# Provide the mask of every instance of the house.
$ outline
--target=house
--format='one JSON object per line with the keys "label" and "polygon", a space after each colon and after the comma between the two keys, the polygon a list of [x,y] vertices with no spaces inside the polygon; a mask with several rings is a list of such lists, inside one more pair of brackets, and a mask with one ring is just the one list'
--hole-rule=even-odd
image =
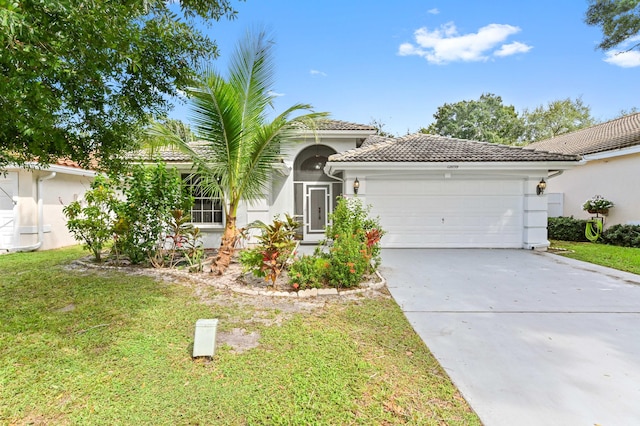
{"label": "house", "polygon": [[527,148],[558,153],[580,155],[584,158],[585,164],[557,175],[550,179],[547,187],[550,194],[549,216],[573,216],[577,218],[589,218],[589,214],[582,210],[583,203],[595,195],[600,195],[614,202],[615,206],[608,214],[605,225],[624,224],[640,224],[640,192],[637,186],[640,181],[640,113],[635,113],[584,129],[531,144]]}
{"label": "house", "polygon": [[76,163],[66,160],[60,160],[55,164],[50,165],[46,168],[38,168],[38,164],[30,164],[29,168],[9,167],[4,173],[0,173],[0,252],[21,251],[31,251],[39,249],[49,249],[78,244],[66,227],[66,219],[62,210],[64,206],[84,195],[96,173],[79,167]]}
{"label": "house", "polygon": [[[322,123],[315,134],[302,132],[299,143],[286,153],[284,162],[274,170],[269,193],[259,202],[243,206],[238,214],[238,227],[256,220],[269,222],[278,214],[290,213],[302,224],[299,235],[303,243],[316,242],[324,237],[324,229],[338,196],[357,196],[372,207],[372,214],[380,217],[381,224],[387,232],[381,243],[386,247],[488,247],[543,248],[548,246],[546,229],[547,217],[547,202],[545,193],[538,195],[537,186],[551,174],[571,168],[581,161],[579,156],[534,151],[521,148],[421,134],[414,134],[399,138],[385,138],[377,135],[374,127],[341,121],[329,120]],[[206,234],[205,247],[218,246],[223,225],[223,211],[221,202],[202,197],[194,187],[196,196],[192,217],[195,223]],[[160,156],[167,164],[176,166],[188,179],[191,166],[188,157],[174,151],[163,151]],[[195,143],[193,147],[206,153],[206,146]],[[197,177],[188,182],[197,187]],[[360,186],[354,189],[356,180]]]}
{"label": "house", "polygon": [[[283,162],[274,168],[269,193],[262,199],[252,204],[242,204],[238,212],[237,225],[241,227],[258,220],[268,224],[277,215],[289,214],[302,224],[298,236],[305,242],[317,242],[324,238],[324,229],[328,221],[328,216],[334,208],[337,197],[343,194],[343,183],[340,175],[328,176],[323,172],[323,168],[330,155],[356,148],[361,145],[366,138],[376,133],[376,129],[371,126],[335,120],[328,120],[320,123],[314,132],[301,130],[299,140],[285,152]],[[182,173],[183,177],[192,188],[195,203],[191,213],[193,222],[202,232],[205,247],[218,247],[224,226],[223,207],[220,201],[205,196],[197,187],[198,177],[191,175],[192,165],[187,155],[170,149],[164,149],[159,152],[160,159],[170,166],[176,167]],[[196,141],[192,146],[193,150],[206,157],[207,145]]]}

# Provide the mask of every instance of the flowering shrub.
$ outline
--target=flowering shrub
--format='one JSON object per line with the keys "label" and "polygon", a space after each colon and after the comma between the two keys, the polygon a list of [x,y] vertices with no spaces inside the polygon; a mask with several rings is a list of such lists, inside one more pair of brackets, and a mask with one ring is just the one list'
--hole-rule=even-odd
{"label": "flowering shrub", "polygon": [[295,289],[302,289],[308,287],[319,286],[323,283],[333,287],[353,287],[362,282],[364,275],[380,264],[380,249],[379,242],[384,233],[381,229],[377,218],[373,219],[368,217],[370,209],[364,207],[359,199],[352,199],[340,198],[334,211],[330,216],[331,224],[325,230],[326,239],[324,243],[328,248],[328,252],[323,252],[319,250],[311,257],[304,257],[294,262],[290,269],[289,275],[290,283]]}
{"label": "flowering shrub", "polygon": [[330,264],[328,260],[322,257],[316,256],[302,256],[292,263],[288,270],[289,282],[295,290],[304,290],[310,288],[320,288],[326,283],[327,271],[330,266]]}
{"label": "flowering shrub", "polygon": [[583,206],[583,210],[587,211],[591,213],[603,213],[610,208],[614,207],[614,203],[610,201],[599,195],[596,195],[590,199],[586,200]]}

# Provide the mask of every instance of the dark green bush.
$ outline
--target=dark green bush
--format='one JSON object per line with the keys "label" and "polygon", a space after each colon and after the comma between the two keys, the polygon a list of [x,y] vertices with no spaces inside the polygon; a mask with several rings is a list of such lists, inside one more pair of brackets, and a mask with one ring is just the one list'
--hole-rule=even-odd
{"label": "dark green bush", "polygon": [[129,174],[124,177],[119,184],[119,188],[125,199],[113,208],[118,218],[114,230],[117,238],[113,248],[116,253],[126,255],[132,263],[139,263],[150,259],[156,256],[157,252],[164,243],[163,237],[173,220],[172,212],[176,210],[190,211],[193,201],[187,192],[179,173],[176,169],[167,169],[165,164],[161,162],[152,167],[139,165],[133,166]]}
{"label": "dark green bush", "polygon": [[627,247],[633,247],[640,248],[640,225],[614,225],[604,231],[601,237],[601,241],[606,244]]}
{"label": "dark green bush", "polygon": [[548,217],[548,239],[565,241],[586,242],[588,241],[585,235],[586,220],[578,219],[571,217]]}

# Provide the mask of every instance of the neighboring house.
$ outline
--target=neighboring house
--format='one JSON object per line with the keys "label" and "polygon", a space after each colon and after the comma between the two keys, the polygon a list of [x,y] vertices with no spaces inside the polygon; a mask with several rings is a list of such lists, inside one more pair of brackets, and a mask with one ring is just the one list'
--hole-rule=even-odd
{"label": "neighboring house", "polygon": [[89,188],[95,172],[82,169],[75,162],[61,160],[45,168],[40,168],[32,164],[30,169],[11,167],[7,168],[5,173],[0,173],[0,252],[19,251],[31,251],[39,249],[50,249],[77,244],[77,242],[66,228],[66,219],[62,211],[63,207],[75,200],[82,197]]}
{"label": "neighboring house", "polygon": [[[278,214],[290,213],[303,224],[299,234],[303,242],[316,242],[323,238],[325,225],[339,195],[354,196],[354,180],[359,182],[358,197],[372,206],[372,214],[380,217],[382,227],[387,232],[382,241],[384,247],[456,247],[543,248],[548,246],[546,227],[547,219],[547,202],[545,194],[537,195],[536,186],[551,174],[574,167],[580,160],[579,156],[538,152],[514,147],[421,134],[416,134],[394,139],[376,136],[374,127],[330,120],[323,123],[315,134],[301,134],[300,143],[286,154],[283,164],[274,171],[269,193],[258,203],[243,206],[238,215],[238,227],[256,220],[269,222]],[[221,202],[198,196],[192,215],[196,225],[207,234],[205,245],[211,247],[219,243],[224,220]],[[173,151],[163,151],[160,156],[169,165],[173,164],[187,176],[191,166],[186,156]],[[194,148],[206,153],[206,146],[195,143]],[[197,179],[190,181],[197,186]]]}
{"label": "neighboring house", "polygon": [[543,151],[581,155],[586,163],[579,167],[567,171],[549,180],[547,189],[553,202],[549,207],[549,216],[572,216],[585,219],[592,215],[582,210],[583,203],[595,195],[600,195],[615,203],[615,207],[611,209],[606,219],[605,225],[622,224],[640,224],[640,191],[638,187],[640,180],[640,113],[635,113],[588,128],[531,144],[527,148]]}

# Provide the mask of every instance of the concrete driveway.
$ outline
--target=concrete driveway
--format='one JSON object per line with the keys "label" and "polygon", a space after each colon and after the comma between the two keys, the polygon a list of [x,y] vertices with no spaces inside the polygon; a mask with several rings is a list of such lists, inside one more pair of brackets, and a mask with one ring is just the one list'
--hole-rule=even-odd
{"label": "concrete driveway", "polygon": [[620,272],[549,254],[523,250],[486,250],[384,249],[382,270],[390,291],[410,322],[486,426],[505,425],[592,425],[612,426],[640,424],[640,276]]}

